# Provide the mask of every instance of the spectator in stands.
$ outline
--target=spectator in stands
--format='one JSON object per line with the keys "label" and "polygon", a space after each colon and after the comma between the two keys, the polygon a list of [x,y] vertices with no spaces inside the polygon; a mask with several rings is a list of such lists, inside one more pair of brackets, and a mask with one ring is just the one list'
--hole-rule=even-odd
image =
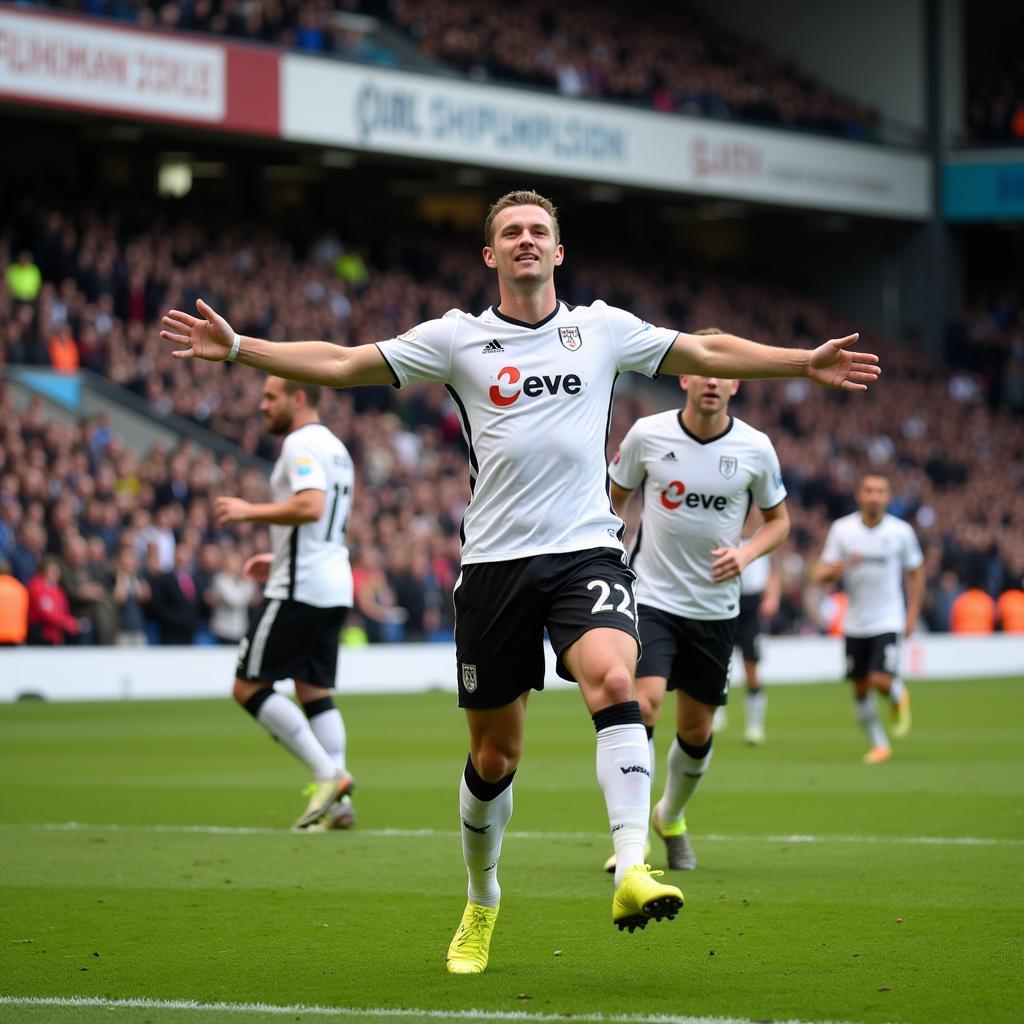
{"label": "spectator in stands", "polygon": [[408,613],[398,605],[396,596],[382,568],[380,554],[375,548],[366,548],[359,553],[353,564],[353,578],[355,609],[361,617],[366,634],[371,643],[388,642],[401,642],[404,638],[404,625]]}
{"label": "spectator in stands", "polygon": [[148,643],[145,625],[144,607],[148,604],[151,596],[149,584],[139,573],[138,559],[130,542],[120,544],[115,559],[115,571],[112,597],[117,611],[117,646],[144,646]]}
{"label": "spectator in stands", "polygon": [[29,607],[28,614],[28,642],[35,645],[58,646],[77,639],[81,632],[81,623],[71,614],[67,596],[60,583],[61,569],[59,560],[54,555],[44,555],[39,563],[38,570],[28,582]]}
{"label": "spectator in stands", "polygon": [[1024,633],[1024,593],[1021,589],[1013,588],[1003,592],[997,600],[996,607],[1000,629],[1005,633]]}
{"label": "spectator in stands", "polygon": [[224,555],[223,564],[213,577],[207,592],[206,600],[212,610],[210,621],[210,632],[219,644],[238,644],[248,631],[250,610],[258,593],[255,584],[243,574],[243,559],[237,550],[229,549]]}
{"label": "spectator in stands", "polygon": [[107,586],[106,571],[104,567],[90,562],[88,544],[80,534],[69,533],[63,543],[63,566],[61,582],[67,597],[71,613],[84,624],[79,636],[82,642],[106,645],[113,644],[117,636],[117,610]]}
{"label": "spectator in stands", "polygon": [[156,577],[151,584],[151,597],[148,612],[159,627],[161,645],[189,645],[193,642],[200,619],[201,601],[193,576],[193,550],[185,542],[175,548],[173,569]]}
{"label": "spectator in stands", "polygon": [[18,532],[18,541],[10,553],[9,559],[14,576],[21,582],[27,585],[30,579],[36,575],[40,562],[46,550],[46,531],[37,521],[25,520]]}
{"label": "spectator in stands", "polygon": [[56,325],[47,343],[50,363],[55,370],[66,373],[74,373],[79,369],[80,363],[79,349],[70,327],[65,321]]}
{"label": "spectator in stands", "polygon": [[15,646],[25,643],[28,631],[29,594],[27,589],[17,578],[10,574],[11,567],[7,561],[0,559],[0,646]]}
{"label": "spectator in stands", "polygon": [[30,304],[36,301],[42,286],[42,277],[40,269],[34,261],[32,252],[23,249],[18,255],[16,262],[12,263],[7,267],[6,276],[7,285],[13,298],[19,302]]}
{"label": "spectator in stands", "polygon": [[996,607],[992,597],[978,586],[971,586],[955,599],[950,614],[950,631],[957,634],[989,634],[994,631],[996,620]]}

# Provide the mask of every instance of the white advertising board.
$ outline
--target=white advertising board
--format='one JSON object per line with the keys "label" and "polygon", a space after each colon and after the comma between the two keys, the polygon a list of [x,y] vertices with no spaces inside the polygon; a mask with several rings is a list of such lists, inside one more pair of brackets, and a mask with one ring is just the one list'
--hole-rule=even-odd
{"label": "white advertising board", "polygon": [[[0,703],[33,696],[49,700],[169,699],[229,696],[237,651],[230,647],[70,648],[19,648],[0,649]],[[394,694],[443,690],[455,694],[455,650],[452,644],[408,644],[343,649],[339,667],[338,694],[388,693]],[[904,647],[905,672],[908,678],[965,678],[1017,676],[1024,682],[1024,636],[962,637],[939,635],[916,638]],[[843,678],[843,645],[839,639],[820,637],[766,638],[760,675],[771,685],[802,684]],[[548,648],[546,686],[572,686],[555,675],[553,656]],[[742,680],[741,666],[734,664],[733,680]]]}
{"label": "white advertising board", "polygon": [[282,60],[281,135],[292,140],[468,164],[538,172],[549,175],[788,205],[914,219],[926,219],[932,206],[929,164],[924,154],[780,131],[766,130],[589,101],[565,99],[524,90],[344,64],[289,54]]}

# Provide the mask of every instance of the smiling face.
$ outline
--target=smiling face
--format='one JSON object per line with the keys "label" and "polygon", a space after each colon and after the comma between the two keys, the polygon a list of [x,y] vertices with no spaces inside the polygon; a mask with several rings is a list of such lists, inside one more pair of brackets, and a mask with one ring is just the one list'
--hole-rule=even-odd
{"label": "smiling face", "polygon": [[563,264],[564,248],[557,240],[557,226],[550,213],[538,205],[518,205],[504,208],[494,218],[490,244],[483,247],[484,264],[498,272],[499,279],[504,283],[522,287],[543,287],[551,282],[555,267]]}

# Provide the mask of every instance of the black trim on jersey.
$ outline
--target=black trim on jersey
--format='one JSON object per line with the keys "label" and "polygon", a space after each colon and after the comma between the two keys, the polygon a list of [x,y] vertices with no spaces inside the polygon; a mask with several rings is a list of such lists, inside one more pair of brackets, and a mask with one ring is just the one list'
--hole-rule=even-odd
{"label": "black trim on jersey", "polygon": [[538,322],[532,324],[505,315],[498,311],[497,307],[491,306],[491,312],[498,318],[503,321],[513,325],[533,330],[537,330],[544,326],[554,318],[560,311],[563,305],[560,301],[556,300],[556,305],[553,311]]}
{"label": "black trim on jersey", "polygon": [[760,511],[764,512],[766,511],[770,511],[777,508],[783,504],[787,499],[788,495],[787,495],[774,505],[766,507],[759,507]]}
{"label": "black trim on jersey", "polygon": [[[615,387],[619,376],[618,371],[613,378],[610,391],[605,436],[605,451],[607,447],[611,429]],[[611,499],[611,477],[606,464],[606,478],[605,487],[608,498],[610,511],[613,516],[618,517]],[[625,525],[623,521],[615,535],[621,544],[625,529]]]}
{"label": "black trim on jersey", "polygon": [[374,343],[380,353],[393,377],[394,377],[393,387],[400,389],[401,386],[400,379],[394,368],[381,348],[379,343]]}
{"label": "black trim on jersey", "polygon": [[659,361],[654,376],[650,379],[657,379],[661,375],[663,363],[671,351],[680,332],[677,332],[669,343],[669,344]]}
{"label": "black trim on jersey", "polygon": [[636,560],[640,551],[642,536],[643,521],[641,512],[641,519],[632,548],[627,557],[627,564],[629,568],[633,569]]}
{"label": "black trim on jersey", "polygon": [[732,429],[735,421],[733,416],[729,415],[729,419],[728,426],[719,434],[707,439],[703,439],[694,434],[688,429],[683,421],[683,412],[681,409],[677,414],[677,420],[680,427],[687,436],[700,445],[705,445],[713,443],[727,435]]}
{"label": "black trim on jersey", "polygon": [[[465,406],[457,392],[450,384],[445,384],[446,389],[456,404],[461,422],[464,439],[467,445],[471,470],[470,477],[471,501],[475,490],[476,480],[479,473],[479,466],[472,440],[471,423]],[[465,525],[465,513],[459,526],[460,541],[464,546],[466,542]]]}
{"label": "black trim on jersey", "polygon": [[298,534],[300,527],[295,526],[292,530],[289,540],[290,555],[289,556],[289,571],[288,600],[294,600],[296,581],[298,550]]}

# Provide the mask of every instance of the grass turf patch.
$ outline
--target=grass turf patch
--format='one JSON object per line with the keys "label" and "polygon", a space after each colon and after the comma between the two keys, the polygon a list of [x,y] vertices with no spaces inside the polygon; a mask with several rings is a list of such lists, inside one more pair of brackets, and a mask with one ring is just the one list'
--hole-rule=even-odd
{"label": "grass turf patch", "polygon": [[[611,882],[599,869],[609,849],[603,803],[594,778],[593,732],[577,694],[559,691],[534,698],[501,873],[504,897],[488,972],[480,978],[450,978],[442,959],[466,898],[458,836],[457,787],[466,747],[465,727],[449,695],[343,698],[360,825],[350,834],[294,835],[285,830],[301,808],[302,770],[229,701],[0,706],[0,991],[8,995],[120,998],[533,1014],[719,1016],[753,1020],[1008,1021],[1020,1019],[1023,894],[1018,880],[1024,855],[1024,777],[1020,739],[1024,688],[1018,680],[926,684],[914,688],[915,731],[889,764],[868,768],[858,762],[864,749],[845,688],[837,685],[771,689],[767,747],[743,747],[738,706],[688,815],[699,871],[670,874],[688,896],[681,917],[629,937],[611,928]],[[256,1017],[212,1010],[7,1006],[0,1017],[20,1021],[234,1021]],[[668,717],[657,735],[660,774],[671,733]],[[97,827],[51,830],[34,826],[69,821]],[[243,832],[159,831],[207,825]],[[923,840],[999,840],[977,845]]]}

